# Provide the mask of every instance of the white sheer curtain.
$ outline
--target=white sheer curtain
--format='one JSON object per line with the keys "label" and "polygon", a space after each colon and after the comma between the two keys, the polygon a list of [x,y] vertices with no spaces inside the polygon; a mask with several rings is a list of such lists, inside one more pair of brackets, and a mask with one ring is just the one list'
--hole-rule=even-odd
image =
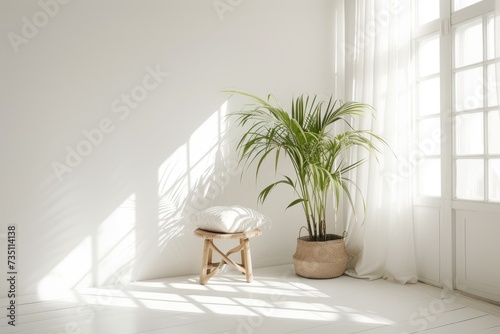
{"label": "white sheer curtain", "polygon": [[[494,23],[495,29],[495,56],[498,60],[500,57],[500,0],[496,0],[495,3],[495,19]],[[495,68],[496,72],[495,74],[497,89],[497,100],[500,105],[500,83],[499,85],[500,79],[500,62],[499,60],[496,64]]]}
{"label": "white sheer curtain", "polygon": [[[363,224],[363,218],[358,216],[357,223],[347,204],[343,212],[343,220],[349,222],[346,227],[348,235],[346,241],[348,251],[352,257],[347,273],[352,276],[372,279],[385,278],[405,283],[417,281],[414,249],[412,208],[411,169],[412,165],[411,96],[411,34],[410,1],[372,0],[337,0],[336,5],[336,80],[337,90],[346,101],[352,100],[371,104],[377,111],[375,118],[364,119],[361,128],[370,129],[384,137],[390,145],[377,159],[372,157],[350,177],[360,188],[366,203],[366,216]],[[355,198],[355,205],[361,210],[363,201],[359,194]]]}

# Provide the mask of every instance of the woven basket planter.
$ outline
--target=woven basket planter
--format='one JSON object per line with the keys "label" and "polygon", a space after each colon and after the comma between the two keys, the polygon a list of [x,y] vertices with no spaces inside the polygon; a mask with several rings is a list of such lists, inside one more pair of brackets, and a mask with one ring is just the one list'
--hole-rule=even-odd
{"label": "woven basket planter", "polygon": [[297,246],[296,253],[293,255],[295,271],[297,275],[308,278],[314,278],[321,279],[338,277],[345,272],[348,259],[348,254],[345,248],[344,238],[338,235],[328,234],[327,241],[310,241],[308,236],[301,237],[297,239]]}

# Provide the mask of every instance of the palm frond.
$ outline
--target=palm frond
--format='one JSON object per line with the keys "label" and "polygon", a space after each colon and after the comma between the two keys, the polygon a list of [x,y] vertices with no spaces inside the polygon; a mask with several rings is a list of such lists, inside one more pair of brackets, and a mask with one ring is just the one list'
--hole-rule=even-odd
{"label": "palm frond", "polygon": [[[291,164],[295,172],[293,178],[285,175],[283,179],[272,183],[264,188],[258,195],[258,200],[263,203],[274,188],[280,184],[290,185],[297,197],[286,208],[301,204],[303,208],[311,240],[323,240],[326,236],[326,211],[329,196],[333,196],[334,210],[339,207],[341,199],[344,195],[356,215],[354,201],[348,184],[354,184],[356,192],[361,191],[346,175],[364,163],[366,158],[347,163],[349,153],[360,148],[375,156],[382,152],[380,145],[388,145],[382,137],[368,130],[356,129],[354,119],[369,115],[374,116],[375,110],[369,105],[356,102],[344,102],[335,99],[331,96],[327,99],[320,99],[317,95],[311,96],[304,94],[292,99],[291,112],[287,112],[278,104],[273,96],[268,95],[266,100],[251,94],[235,91],[225,91],[232,94],[236,94],[249,98],[253,104],[247,104],[242,110],[229,114],[236,118],[236,126],[247,128],[237,143],[240,161],[244,163],[247,168],[256,163],[255,177],[257,179],[265,161],[272,158],[275,172],[280,169],[280,164],[286,161]],[[333,132],[343,126],[346,130],[338,132]],[[337,123],[341,123],[340,127],[333,127]],[[281,160],[282,155],[287,158]],[[365,204],[363,199],[363,209]]]}

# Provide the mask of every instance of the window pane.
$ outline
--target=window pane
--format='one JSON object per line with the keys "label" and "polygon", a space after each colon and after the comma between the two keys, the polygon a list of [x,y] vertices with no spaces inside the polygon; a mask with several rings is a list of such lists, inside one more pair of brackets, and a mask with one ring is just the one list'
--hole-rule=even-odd
{"label": "window pane", "polygon": [[431,118],[420,121],[418,125],[419,133],[419,151],[424,155],[440,155],[440,117]]}
{"label": "window pane", "polygon": [[418,85],[418,112],[419,116],[423,116],[440,113],[440,83],[439,78],[432,78],[434,79],[425,80],[421,81]]}
{"label": "window pane", "polygon": [[455,110],[458,111],[468,110],[483,107],[483,72],[481,67],[477,67],[468,70],[457,72],[455,76]]}
{"label": "window pane", "polygon": [[456,153],[457,155],[478,154],[484,153],[484,143],[483,120],[483,113],[475,113],[456,116],[455,131]]}
{"label": "window pane", "polygon": [[460,159],[456,161],[456,197],[460,199],[477,200],[484,200],[484,162],[480,159]]}
{"label": "window pane", "polygon": [[431,21],[439,18],[439,1],[433,0],[417,0],[417,24],[422,25]]}
{"label": "window pane", "polygon": [[421,41],[419,42],[418,53],[418,71],[419,77],[425,76],[438,73],[440,69],[439,66],[439,35]]}
{"label": "window pane", "polygon": [[498,83],[496,77],[496,73],[497,69],[500,69],[500,63],[496,64],[492,64],[487,67],[487,75],[488,81],[487,90],[488,102],[488,106],[494,106],[498,105],[498,96],[497,98],[498,93],[497,89],[499,88]]}
{"label": "window pane", "polygon": [[489,200],[492,201],[500,202],[500,159],[493,159],[489,161]]}
{"label": "window pane", "polygon": [[419,194],[425,196],[435,196],[437,197],[441,196],[441,168],[440,159],[422,159],[419,164],[419,171],[418,175],[419,185]]}
{"label": "window pane", "polygon": [[500,111],[491,111],[488,115],[488,145],[490,154],[500,154]]}
{"label": "window pane", "polygon": [[456,68],[469,65],[475,63],[477,63],[483,60],[483,50],[482,27],[482,19],[479,19],[458,27],[455,34],[455,66]]}
{"label": "window pane", "polygon": [[493,15],[492,15],[488,17],[487,22],[487,56],[488,60],[490,60],[494,58],[495,52],[494,29],[494,19]]}
{"label": "window pane", "polygon": [[463,8],[467,7],[471,5],[479,2],[483,0],[453,0],[453,7],[454,11],[457,11]]}

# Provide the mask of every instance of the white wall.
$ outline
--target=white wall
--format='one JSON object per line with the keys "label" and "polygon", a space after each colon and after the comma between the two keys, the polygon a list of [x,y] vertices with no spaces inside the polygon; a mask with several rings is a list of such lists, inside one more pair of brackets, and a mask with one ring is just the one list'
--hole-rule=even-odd
{"label": "white wall", "polygon": [[[229,87],[261,95],[273,93],[285,102],[298,93],[331,93],[333,70],[332,20],[329,0],[259,0],[245,1],[157,0],[137,1],[57,0],[21,1],[0,1],[1,40],[0,139],[0,203],[1,267],[5,269],[7,224],[17,224],[17,248],[18,294],[50,294],[68,288],[116,283],[120,280],[146,279],[199,272],[202,241],[193,236],[191,227],[185,225],[185,217],[208,205],[240,203],[256,208],[255,182],[250,176],[241,183],[224,132],[223,113],[239,108],[241,101],[232,98],[225,109],[227,95],[220,91]],[[251,243],[255,267],[290,262],[301,221],[300,211],[285,212],[287,193],[277,193],[260,210],[273,218],[273,227]],[[68,150],[79,150],[83,157],[68,157]],[[6,288],[1,288],[0,297],[6,297]],[[218,12],[213,4],[225,4]]]}

